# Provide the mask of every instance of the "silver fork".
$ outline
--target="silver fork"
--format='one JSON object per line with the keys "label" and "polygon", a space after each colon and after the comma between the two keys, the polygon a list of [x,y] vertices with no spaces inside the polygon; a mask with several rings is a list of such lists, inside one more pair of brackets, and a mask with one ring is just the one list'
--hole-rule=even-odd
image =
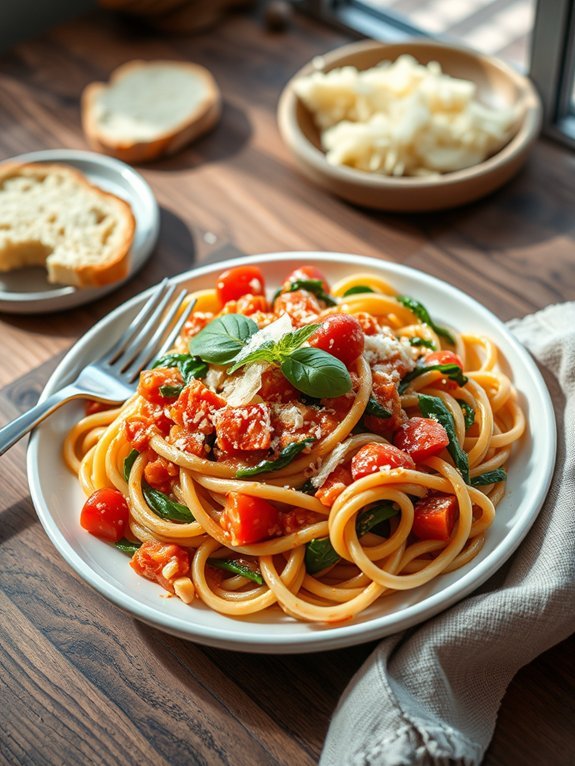
{"label": "silver fork", "polygon": [[177,321],[173,324],[186,296],[186,291],[182,290],[166,311],[176,289],[166,278],[156,288],[150,297],[119,339],[108,351],[82,369],[73,382],[52,394],[48,398],[0,429],[0,456],[21,438],[63,404],[76,398],[87,398],[110,404],[119,404],[133,394],[139,373],[155,359],[163,355],[174,343],[193,307],[193,301],[187,306]]}

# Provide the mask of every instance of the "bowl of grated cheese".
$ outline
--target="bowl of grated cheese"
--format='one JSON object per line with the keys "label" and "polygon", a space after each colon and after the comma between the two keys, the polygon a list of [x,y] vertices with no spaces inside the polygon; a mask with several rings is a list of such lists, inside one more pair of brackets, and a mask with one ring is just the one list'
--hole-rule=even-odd
{"label": "bowl of grated cheese", "polygon": [[541,100],[530,80],[496,59],[465,48],[422,40],[391,44],[368,41],[350,44],[312,60],[287,83],[278,103],[278,122],[281,135],[293,154],[302,173],[328,191],[360,206],[399,212],[419,212],[443,209],[465,204],[489,194],[512,178],[519,171],[540,131],[542,116]]}

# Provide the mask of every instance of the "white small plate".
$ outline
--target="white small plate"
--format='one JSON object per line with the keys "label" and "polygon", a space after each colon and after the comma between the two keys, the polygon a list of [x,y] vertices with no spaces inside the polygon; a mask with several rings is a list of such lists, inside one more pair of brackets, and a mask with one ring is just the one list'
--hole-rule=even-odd
{"label": "white small plate", "polygon": [[43,313],[65,309],[91,302],[116,289],[140,269],[153,251],[159,234],[160,217],[158,204],[150,187],[140,174],[121,161],[96,153],[74,150],[57,149],[29,153],[10,158],[5,162],[46,162],[66,164],[78,169],[95,185],[124,199],[131,205],[137,223],[130,258],[129,274],[125,279],[102,287],[81,289],[69,286],[56,285],[48,283],[46,270],[41,267],[28,267],[0,274],[0,311],[15,313]]}
{"label": "white small plate", "polygon": [[[527,417],[528,429],[514,451],[509,466],[506,493],[498,507],[495,521],[488,531],[484,546],[473,562],[416,589],[401,591],[376,602],[354,619],[336,626],[295,621],[276,609],[238,620],[216,612],[197,601],[189,607],[177,598],[167,599],[161,587],[134,574],[124,554],[81,529],[79,519],[85,498],[76,477],[65,467],[61,455],[63,439],[82,414],[82,403],[71,403],[57,412],[33,433],[28,452],[28,476],[32,498],[44,529],[62,556],[88,584],[133,616],[171,634],[216,647],[258,653],[302,653],[342,647],[377,639],[415,625],[447,608],[479,587],[513,554],[533,524],[547,494],[555,462],[556,439],[555,418],[548,390],[533,359],[494,315],[470,297],[447,284],[410,268],[355,255],[310,252],[268,254],[214,264],[175,277],[172,281],[193,290],[214,286],[216,276],[224,269],[241,264],[259,264],[271,290],[299,265],[317,264],[331,283],[356,271],[369,271],[390,281],[400,293],[412,295],[423,302],[437,320],[468,332],[489,335],[499,347],[505,368],[510,373]],[[99,355],[115,341],[145,300],[146,292],[132,299],[102,319],[75,345],[56,369],[42,394],[42,399],[69,381],[77,369]]]}

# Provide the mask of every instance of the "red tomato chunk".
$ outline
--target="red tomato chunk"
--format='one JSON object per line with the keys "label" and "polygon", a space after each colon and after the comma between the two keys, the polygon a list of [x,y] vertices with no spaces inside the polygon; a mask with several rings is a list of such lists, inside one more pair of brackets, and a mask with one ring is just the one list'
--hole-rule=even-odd
{"label": "red tomato chunk", "polygon": [[230,537],[232,546],[240,546],[258,542],[279,535],[281,531],[279,512],[275,506],[263,499],[239,493],[230,493],[227,497],[225,506],[220,518],[220,525]]}
{"label": "red tomato chunk", "polygon": [[447,541],[451,537],[458,514],[457,498],[453,495],[446,495],[437,493],[417,501],[414,508],[414,519],[412,531],[417,538],[424,540],[436,540]]}
{"label": "red tomato chunk", "polygon": [[112,488],[102,488],[94,492],[86,501],[82,509],[80,519],[81,526],[93,535],[110,542],[116,542],[123,537],[128,526],[129,520],[129,510],[125,498],[119,490]]}
{"label": "red tomato chunk", "polygon": [[216,422],[217,445],[222,451],[230,453],[243,450],[264,450],[270,448],[271,438],[271,428],[269,407],[265,404],[254,404],[238,407],[227,407],[219,412]]}
{"label": "red tomato chunk", "polygon": [[145,541],[134,554],[130,562],[131,566],[137,574],[147,579],[158,583],[168,591],[174,592],[172,582],[176,579],[188,575],[190,570],[190,559],[188,551],[175,544],[164,543],[157,541]]}
{"label": "red tomato chunk", "polygon": [[449,438],[443,426],[433,419],[413,417],[401,426],[395,434],[393,440],[395,445],[409,454],[417,462],[438,454],[449,444]]}
{"label": "red tomato chunk", "polygon": [[154,404],[165,404],[177,398],[177,395],[165,396],[159,391],[162,386],[179,387],[183,386],[183,379],[180,372],[177,368],[167,368],[159,367],[151,370],[146,370],[141,373],[138,388],[138,393],[148,401]]}
{"label": "red tomato chunk", "polygon": [[309,510],[296,507],[288,511],[280,513],[279,520],[282,535],[294,533],[307,526],[314,524],[322,519],[319,515]]}
{"label": "red tomato chunk", "polygon": [[407,454],[393,445],[378,443],[364,445],[353,458],[351,464],[351,471],[354,481],[378,472],[383,469],[406,468],[415,468],[414,460]]}
{"label": "red tomato chunk", "polygon": [[192,380],[182,391],[178,399],[170,409],[170,414],[174,422],[192,432],[198,431],[204,434],[210,434],[214,432],[213,418],[216,412],[224,407],[227,402],[211,391],[200,380]]}
{"label": "red tomato chunk", "polygon": [[146,465],[144,471],[144,478],[147,483],[154,488],[169,494],[173,482],[179,475],[179,470],[178,466],[150,450],[149,461]]}
{"label": "red tomato chunk", "polygon": [[353,479],[349,466],[342,466],[337,467],[327,478],[323,485],[315,492],[315,496],[325,507],[331,507],[340,494],[352,483]]}
{"label": "red tomato chunk", "polygon": [[443,365],[448,364],[455,364],[463,370],[463,363],[460,356],[454,352],[449,350],[440,350],[427,355],[424,360],[425,366],[435,365],[439,364]]}
{"label": "red tomato chunk", "polygon": [[282,294],[278,296],[274,303],[274,314],[278,317],[284,314],[288,315],[296,327],[300,327],[307,324],[315,322],[321,311],[321,307],[315,296],[303,290],[295,290],[297,291]]}
{"label": "red tomato chunk", "polygon": [[374,433],[389,437],[405,420],[406,416],[401,406],[401,399],[394,379],[389,375],[382,371],[377,370],[372,373],[372,394],[376,401],[385,409],[391,413],[391,417],[387,418],[378,417],[373,415],[368,415],[364,417],[365,427]]}
{"label": "red tomato chunk", "polygon": [[327,317],[315,333],[309,339],[309,345],[330,353],[348,366],[352,364],[363,353],[365,340],[361,325],[355,317],[345,314],[334,314]]}
{"label": "red tomato chunk", "polygon": [[263,275],[260,269],[256,266],[240,266],[224,271],[218,278],[216,284],[216,289],[218,297],[222,304],[226,304],[228,301],[237,300],[243,296],[249,294],[253,296],[265,294],[265,283]]}

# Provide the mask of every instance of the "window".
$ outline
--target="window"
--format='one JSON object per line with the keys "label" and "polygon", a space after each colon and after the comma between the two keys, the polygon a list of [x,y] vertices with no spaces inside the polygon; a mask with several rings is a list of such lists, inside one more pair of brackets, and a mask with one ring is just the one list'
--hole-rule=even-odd
{"label": "window", "polygon": [[372,38],[393,42],[412,36],[431,36],[466,45],[484,53],[497,56],[513,66],[530,74],[542,97],[545,110],[544,132],[575,147],[575,0],[297,0],[298,5],[325,20],[336,22]]}

